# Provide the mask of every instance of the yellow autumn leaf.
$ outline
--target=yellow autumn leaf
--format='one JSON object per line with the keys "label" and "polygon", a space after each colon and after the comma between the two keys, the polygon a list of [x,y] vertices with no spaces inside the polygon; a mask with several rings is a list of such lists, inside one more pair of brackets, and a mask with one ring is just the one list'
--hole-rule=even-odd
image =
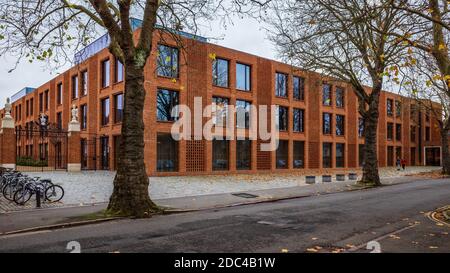
{"label": "yellow autumn leaf", "polygon": [[428,80],[426,82],[426,86],[429,87],[432,85],[432,81]]}
{"label": "yellow autumn leaf", "polygon": [[210,59],[215,60],[216,58],[216,54],[215,53],[211,53],[208,55]]}
{"label": "yellow autumn leaf", "polygon": [[440,44],[438,48],[440,50],[445,50],[446,49],[446,45],[444,44]]}
{"label": "yellow autumn leaf", "polygon": [[413,52],[412,48],[408,48],[408,54],[412,54]]}
{"label": "yellow autumn leaf", "polygon": [[441,79],[441,75],[438,74],[433,76],[433,80],[436,80],[434,81],[439,80]]}
{"label": "yellow autumn leaf", "polygon": [[171,81],[174,83],[178,82],[177,81],[174,77]]}

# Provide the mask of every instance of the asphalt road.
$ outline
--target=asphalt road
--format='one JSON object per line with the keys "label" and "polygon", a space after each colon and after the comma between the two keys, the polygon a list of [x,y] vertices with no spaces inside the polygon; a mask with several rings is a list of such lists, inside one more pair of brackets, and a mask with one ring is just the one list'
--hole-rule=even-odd
{"label": "asphalt road", "polygon": [[80,243],[82,252],[279,252],[283,251],[296,252],[326,252],[338,249],[348,251],[367,252],[366,248],[367,242],[375,240],[379,243],[382,252],[450,252],[449,227],[438,225],[426,217],[425,212],[450,204],[450,179],[418,181],[362,191],[345,192],[230,208],[160,216],[142,220],[122,220],[100,224],[26,234],[14,235],[0,237],[0,252],[66,252],[67,243],[74,240]]}

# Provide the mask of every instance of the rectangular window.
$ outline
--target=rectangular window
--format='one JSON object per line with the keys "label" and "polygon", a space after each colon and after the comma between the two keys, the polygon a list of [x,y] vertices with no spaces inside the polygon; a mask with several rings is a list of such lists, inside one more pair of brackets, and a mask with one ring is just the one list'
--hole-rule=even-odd
{"label": "rectangular window", "polygon": [[101,125],[104,126],[108,125],[109,124],[110,112],[110,100],[109,98],[105,98],[101,100],[101,109],[102,113],[101,118]]}
{"label": "rectangular window", "polygon": [[396,100],[395,103],[396,117],[401,117],[402,111],[402,106],[401,101]]}
{"label": "rectangular window", "polygon": [[345,167],[345,144],[341,143],[336,143],[336,168],[341,168]]}
{"label": "rectangular window", "polygon": [[410,126],[410,140],[411,142],[415,142],[416,140],[416,126]]}
{"label": "rectangular window", "polygon": [[30,116],[33,116],[34,112],[33,114],[34,110],[34,100],[32,97],[30,100]]}
{"label": "rectangular window", "polygon": [[58,105],[62,105],[63,97],[63,88],[62,83],[58,83],[57,88],[57,103]]}
{"label": "rectangular window", "polygon": [[293,113],[293,131],[296,132],[304,132],[304,110],[302,109],[298,109],[294,108]]}
{"label": "rectangular window", "polygon": [[364,120],[361,116],[358,120],[358,135],[361,139],[364,135]]}
{"label": "rectangular window", "polygon": [[363,167],[364,163],[364,148],[365,150],[364,144],[359,144],[358,146],[359,162],[359,166],[362,167]]}
{"label": "rectangular window", "polygon": [[411,147],[410,152],[410,162],[411,166],[415,166],[416,164],[416,149],[415,147]]}
{"label": "rectangular window", "polygon": [[288,153],[289,141],[287,140],[279,140],[279,143],[276,152],[276,168],[279,169],[284,169],[288,168]]}
{"label": "rectangular window", "polygon": [[401,160],[402,158],[402,149],[401,147],[397,147],[395,148],[396,156],[396,160],[399,159]]}
{"label": "rectangular window", "polygon": [[172,122],[178,120],[178,115],[179,95],[177,91],[168,90],[164,89],[158,89],[157,94],[157,121],[165,121]]}
{"label": "rectangular window", "polygon": [[322,101],[323,105],[327,106],[331,106],[332,104],[332,98],[331,89],[331,85],[327,84],[323,84],[322,97]]}
{"label": "rectangular window", "polygon": [[236,169],[239,170],[250,170],[251,168],[251,140],[247,139],[243,140],[236,140]]}
{"label": "rectangular window", "polygon": [[425,113],[425,118],[426,122],[429,122],[430,120],[430,111],[428,108]]}
{"label": "rectangular window", "polygon": [[78,98],[78,91],[79,93],[78,87],[79,89],[78,75],[74,75],[76,76],[72,76],[72,98],[73,100]]}
{"label": "rectangular window", "polygon": [[277,106],[278,110],[277,112],[278,116],[275,120],[277,121],[277,123],[276,125],[278,130],[281,131],[287,131],[288,129],[288,108],[286,107],[281,106]]}
{"label": "rectangular window", "polygon": [[123,94],[118,94],[114,96],[114,119],[115,123],[119,123],[122,122],[123,118],[124,102],[124,98]]}
{"label": "rectangular window", "polygon": [[43,93],[40,93],[39,96],[39,112],[42,113],[44,108],[43,107],[44,102],[43,101]]}
{"label": "rectangular window", "polygon": [[179,53],[178,48],[168,46],[164,45],[158,45],[157,69],[157,75],[159,76],[173,78],[178,78],[179,74]]}
{"label": "rectangular window", "polygon": [[393,116],[393,100],[391,99],[387,99],[386,110],[387,108],[387,115],[389,116]]}
{"label": "rectangular window", "polygon": [[343,108],[344,108],[345,104],[345,98],[344,89],[340,87],[337,87],[336,90],[336,107]]}
{"label": "rectangular window", "polygon": [[236,124],[237,128],[243,128],[248,129],[250,126],[250,121],[251,103],[247,101],[241,100],[236,100]]}
{"label": "rectangular window", "polygon": [[330,113],[323,113],[323,134],[328,135],[332,133],[331,129],[332,125],[332,114]]}
{"label": "rectangular window", "polygon": [[87,121],[88,117],[87,106],[86,104],[80,106],[80,123],[82,131],[87,129]]}
{"label": "rectangular window", "polygon": [[393,138],[393,123],[387,123],[387,138],[388,140],[392,140]]}
{"label": "rectangular window", "polygon": [[293,141],[293,168],[304,168],[304,141]]}
{"label": "rectangular window", "polygon": [[157,136],[157,172],[173,172],[178,171],[178,141],[174,140],[170,134],[166,134],[158,133]]}
{"label": "rectangular window", "polygon": [[229,168],[229,141],[227,140],[222,140],[214,139],[212,143],[213,149],[212,167],[214,171],[219,170],[228,170]]}
{"label": "rectangular window", "polygon": [[26,103],[26,117],[30,116],[29,115],[29,100],[27,100]]}
{"label": "rectangular window", "polygon": [[49,108],[49,90],[46,90],[44,93],[44,98],[45,110],[48,110]]}
{"label": "rectangular window", "polygon": [[118,83],[123,81],[124,77],[124,67],[121,61],[117,58],[115,60],[115,83]]}
{"label": "rectangular window", "polygon": [[237,63],[236,66],[236,89],[244,91],[250,91],[251,89],[251,67],[248,65]]}
{"label": "rectangular window", "polygon": [[425,137],[425,141],[430,141],[430,137],[431,139],[430,134],[430,127],[427,126],[426,128]]}
{"label": "rectangular window", "polygon": [[323,143],[322,156],[322,162],[323,168],[332,168],[332,143]]}
{"label": "rectangular window", "polygon": [[402,128],[401,124],[396,124],[396,139],[397,141],[401,141],[402,134],[401,130],[402,132]]}
{"label": "rectangular window", "polygon": [[218,58],[213,61],[212,67],[213,85],[221,87],[228,87],[229,85],[228,81],[229,75],[229,61],[224,59],[220,59]]}
{"label": "rectangular window", "polygon": [[85,70],[81,72],[81,94],[82,96],[86,96],[88,92],[88,74],[87,70]]}
{"label": "rectangular window", "polygon": [[63,128],[62,125],[62,112],[58,112],[56,117],[56,121],[57,125],[56,123],[58,129],[62,129]]}
{"label": "rectangular window", "polygon": [[228,114],[228,110],[229,100],[228,98],[218,97],[213,97],[212,100],[212,115],[213,121],[215,126],[225,127],[227,126]]}
{"label": "rectangular window", "polygon": [[304,95],[305,89],[304,91],[305,85],[305,79],[301,77],[298,77],[294,76],[293,79],[293,96],[295,100],[299,100],[303,101],[305,93]]}
{"label": "rectangular window", "polygon": [[287,97],[287,75],[282,73],[276,73],[275,76],[275,95],[279,97]]}
{"label": "rectangular window", "polygon": [[110,61],[111,60],[107,59],[103,61],[102,60],[101,67],[101,87],[104,88],[108,87],[110,84]]}
{"label": "rectangular window", "polygon": [[345,116],[341,115],[336,115],[336,134],[337,136],[341,136],[345,135]]}

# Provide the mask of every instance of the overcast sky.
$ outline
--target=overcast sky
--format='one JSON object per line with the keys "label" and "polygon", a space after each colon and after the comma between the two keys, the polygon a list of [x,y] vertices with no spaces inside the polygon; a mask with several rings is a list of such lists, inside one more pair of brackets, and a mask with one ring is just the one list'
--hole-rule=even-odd
{"label": "overcast sky", "polygon": [[[226,47],[235,49],[271,59],[275,59],[275,53],[272,49],[271,43],[265,39],[266,35],[265,31],[260,29],[259,23],[252,19],[237,19],[234,20],[234,25],[229,25],[226,30],[220,24],[215,24],[210,28],[201,31],[209,37],[222,37],[224,40],[211,40],[212,43],[216,43]],[[5,99],[25,87],[38,87],[55,77],[58,72],[62,72],[70,67],[68,66],[58,71],[51,71],[46,67],[41,64],[24,62],[18,65],[17,69],[10,73],[7,72],[14,66],[16,61],[14,58],[5,56],[0,59],[0,109],[4,107]]]}

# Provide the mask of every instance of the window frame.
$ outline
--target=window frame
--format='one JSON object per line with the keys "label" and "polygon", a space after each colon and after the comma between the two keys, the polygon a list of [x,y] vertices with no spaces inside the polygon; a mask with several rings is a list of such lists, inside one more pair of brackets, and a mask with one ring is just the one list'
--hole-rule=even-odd
{"label": "window frame", "polygon": [[[332,135],[332,125],[333,115],[332,113],[324,112],[322,114],[322,134],[325,135]],[[325,116],[329,116],[329,129],[327,130],[325,130],[326,128]]]}
{"label": "window frame", "polygon": [[[176,122],[179,118],[179,111],[177,115],[178,116],[172,117],[172,114],[173,108],[177,107],[177,111],[180,104],[180,92],[176,90],[164,88],[157,88],[156,101],[156,121],[164,123],[164,122],[171,123]],[[175,105],[171,99],[170,104],[171,107],[170,112],[170,117],[167,116],[168,113],[159,114],[163,112],[159,110],[160,94],[164,93],[168,93],[170,97],[170,99],[176,98],[176,103]],[[167,119],[160,119],[160,117],[164,117],[162,116],[166,116]],[[176,96],[172,96],[171,94],[176,94]]]}
{"label": "window frame", "polygon": [[[345,119],[345,115],[337,114],[335,116],[335,132],[336,136],[345,136]],[[338,118],[342,118],[342,121],[341,119],[338,123]],[[342,125],[342,128],[339,128],[339,125]],[[341,132],[338,132],[338,128],[339,130]],[[341,123],[343,124],[340,124]]]}
{"label": "window frame", "polygon": [[[325,106],[331,106],[333,105],[332,92],[332,85],[327,83],[323,83],[322,88],[322,105]],[[330,88],[327,90],[328,96],[326,96],[326,87]],[[328,101],[330,102],[327,102]]]}
{"label": "window frame", "polygon": [[[101,61],[101,84],[101,89],[103,89],[108,88],[111,84],[111,73],[110,75],[111,65],[110,58],[106,58]],[[108,63],[107,67],[104,66]]]}
{"label": "window frame", "polygon": [[[304,133],[305,125],[305,110],[301,108],[293,108],[293,132],[298,133]],[[296,114],[297,111],[300,114]],[[298,120],[296,120],[296,117],[298,117]],[[297,127],[299,128],[296,128]]]}
{"label": "window frame", "polygon": [[[100,102],[101,106],[101,114],[100,119],[101,117],[101,124],[100,122],[101,127],[105,127],[109,125],[111,121],[111,105],[110,98],[108,95],[107,97],[101,98]],[[108,103],[107,108],[104,102],[106,102],[107,101]],[[107,116],[105,111],[105,110],[107,110]]]}
{"label": "window frame", "polygon": [[[275,96],[279,98],[288,98],[288,74],[281,72],[275,72]],[[282,91],[284,91],[284,94],[279,93],[279,87],[281,87],[279,80],[282,75],[285,80],[284,81],[284,87]]]}
{"label": "window frame", "polygon": [[[212,63],[212,85],[215,87],[225,88],[229,88],[230,86],[230,60],[223,58],[215,58]],[[226,63],[226,70],[227,68],[226,75],[226,85],[220,85],[219,82],[219,74],[218,76],[219,68],[219,64],[221,63]]]}
{"label": "window frame", "polygon": [[[238,62],[236,62],[236,90],[241,91],[247,92],[251,92],[252,88],[252,83],[251,79],[252,73],[252,66],[244,63]],[[244,84],[244,89],[240,88],[239,89],[238,82],[239,82],[238,79],[239,79],[238,74],[238,66],[243,66],[244,68],[244,74],[245,72],[244,79],[245,83]]]}
{"label": "window frame", "polygon": [[[297,101],[304,101],[305,99],[305,78],[300,76],[293,76],[293,99]],[[296,87],[298,87],[298,91],[296,91]],[[295,82],[298,81],[298,84]]]}
{"label": "window frame", "polygon": [[[178,79],[180,75],[180,55],[179,48],[177,47],[165,44],[158,44],[157,47],[156,69],[156,74],[158,77],[174,79]],[[160,57],[161,59],[162,57],[160,52],[161,52],[160,48],[164,48],[163,47],[168,49],[169,51],[170,49],[170,69],[169,68],[170,74],[166,75],[165,69],[161,71],[161,67],[167,68],[169,65],[166,65],[165,60],[161,61]],[[174,71],[174,59],[176,59],[176,68]],[[165,65],[161,66],[161,62]],[[176,56],[176,58],[173,57]]]}

